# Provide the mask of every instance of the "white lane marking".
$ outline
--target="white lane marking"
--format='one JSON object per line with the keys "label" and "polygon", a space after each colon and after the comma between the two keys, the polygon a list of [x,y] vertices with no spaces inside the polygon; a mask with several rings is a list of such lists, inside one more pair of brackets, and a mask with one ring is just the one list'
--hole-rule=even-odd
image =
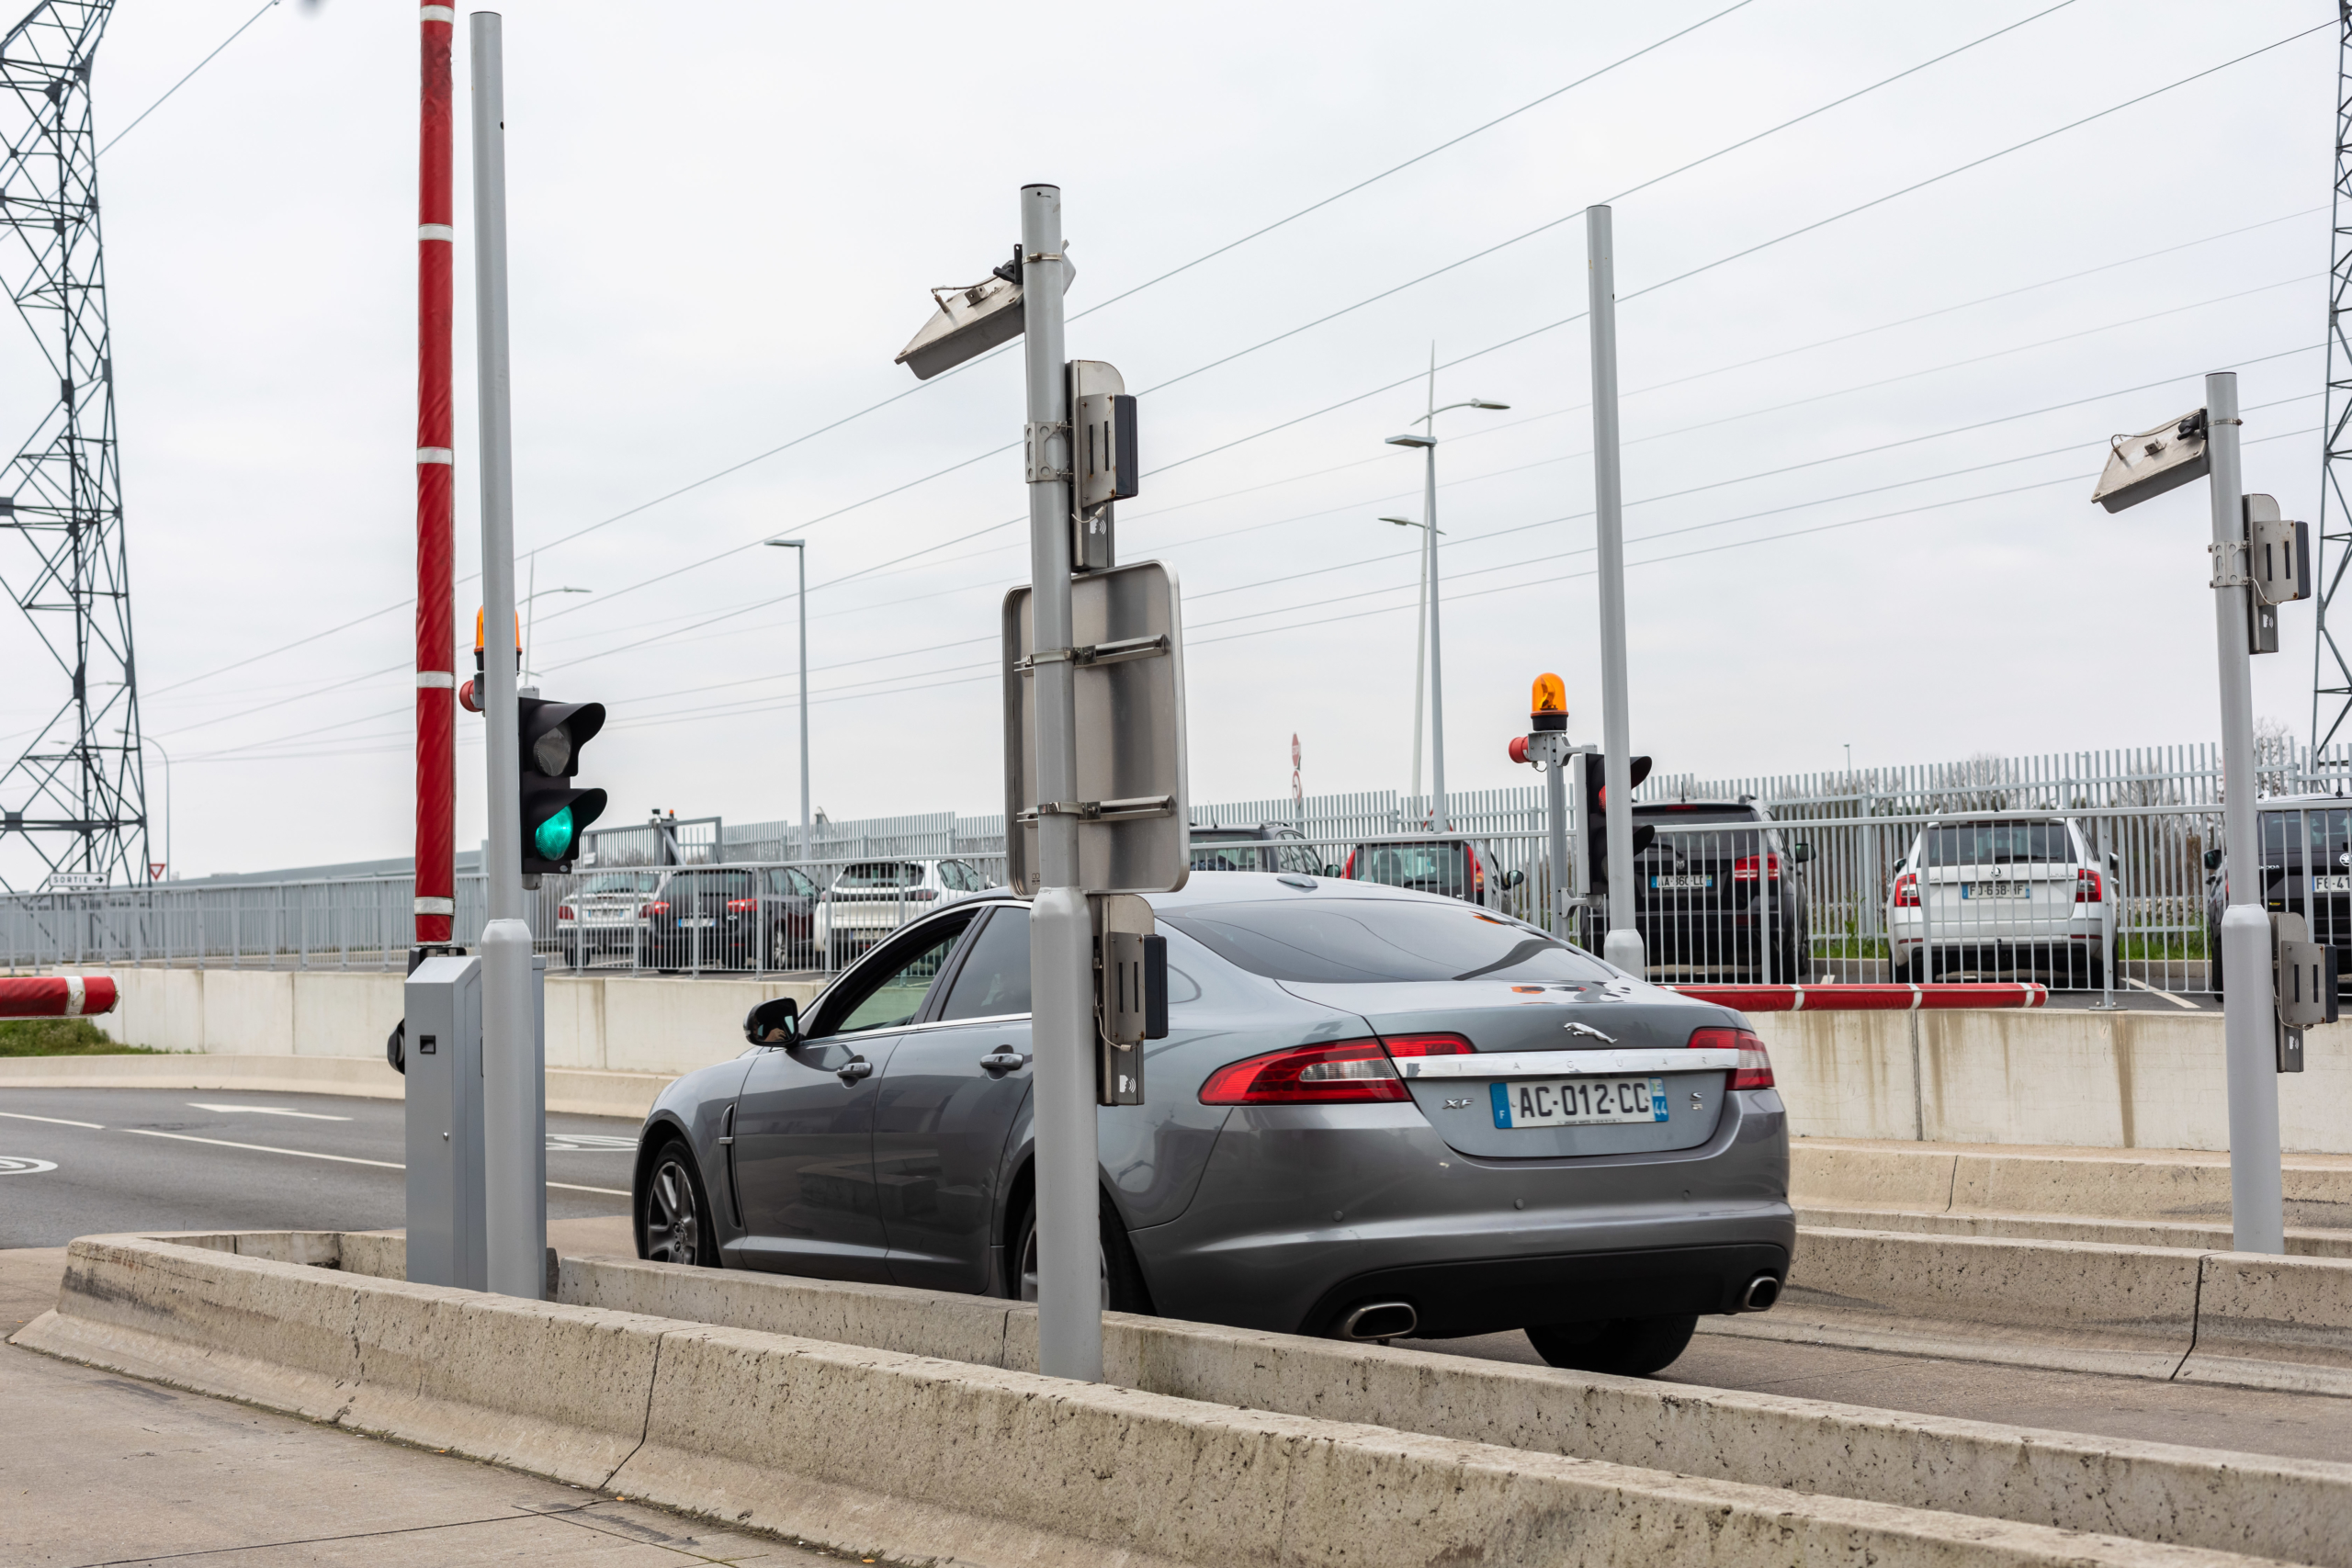
{"label": "white lane marking", "polygon": [[38,1173],[55,1170],[57,1167],[54,1162],[26,1156],[0,1156],[0,1176]]}
{"label": "white lane marking", "polygon": [[2175,1005],[2191,1010],[2204,1010],[2196,1003],[2168,992],[2160,990],[2136,978],[2124,976],[2126,984],[2171,1002]]}
{"label": "white lane marking", "polygon": [[15,1119],[49,1124],[65,1125],[91,1130],[105,1130],[103,1125],[62,1119],[35,1116],[20,1113],[0,1112],[0,1116]]}
{"label": "white lane marking", "polygon": [[350,1117],[300,1111],[273,1107],[199,1102],[186,1102],[193,1108],[215,1112],[256,1113],[312,1120],[345,1122],[352,1121]]}
{"label": "white lane marking", "polygon": [[309,1151],[302,1151],[195,1136],[188,1134],[138,1128],[119,1129],[134,1134],[254,1152],[264,1152],[394,1169],[405,1169],[403,1164]]}
{"label": "white lane marking", "polygon": [[597,1134],[563,1133],[547,1134],[548,1152],[634,1152],[639,1146],[639,1140],[634,1137]]}
{"label": "white lane marking", "polygon": [[[403,1164],[314,1152],[213,1139],[149,1129],[127,1128],[119,1130],[141,1134],[254,1152],[265,1152],[401,1170],[406,1169]],[[550,1188],[595,1193],[604,1195],[632,1196],[628,1190],[583,1186],[549,1181],[546,1185]]]}

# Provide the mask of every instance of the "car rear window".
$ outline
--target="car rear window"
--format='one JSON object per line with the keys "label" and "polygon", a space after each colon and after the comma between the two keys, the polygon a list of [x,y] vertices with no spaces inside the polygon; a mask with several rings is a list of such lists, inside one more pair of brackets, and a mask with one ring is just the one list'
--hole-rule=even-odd
{"label": "car rear window", "polygon": [[1340,984],[1482,979],[1588,983],[1608,979],[1611,972],[1598,961],[1533,928],[1465,905],[1373,897],[1269,901],[1189,908],[1158,917],[1241,969],[1273,979],[1306,983]]}
{"label": "car rear window", "polygon": [[2064,823],[2030,822],[1993,822],[1937,826],[1924,834],[1924,858],[1928,865],[1954,865],[2022,863],[2072,863],[2075,857],[2071,836]]}
{"label": "car rear window", "polygon": [[2260,815],[2264,862],[2267,865],[2301,867],[2304,845],[2319,852],[2315,858],[2333,868],[2352,864],[2345,856],[2352,852],[2352,810],[2324,807],[2300,811],[2264,812]]}
{"label": "car rear window", "polygon": [[834,887],[842,889],[863,889],[921,886],[923,880],[923,868],[920,863],[879,862],[856,863],[845,867],[834,883]]}
{"label": "car rear window", "polygon": [[1363,845],[1357,850],[1351,875],[1353,879],[1425,891],[1459,895],[1468,887],[1470,874],[1463,844],[1457,840],[1423,843],[1388,843]]}

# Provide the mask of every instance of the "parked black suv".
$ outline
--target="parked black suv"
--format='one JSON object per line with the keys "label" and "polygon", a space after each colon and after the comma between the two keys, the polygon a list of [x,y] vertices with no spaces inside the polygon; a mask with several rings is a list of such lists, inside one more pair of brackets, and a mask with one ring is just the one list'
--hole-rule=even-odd
{"label": "parked black suv", "polygon": [[646,966],[665,972],[749,967],[752,963],[761,934],[761,895],[752,869],[739,867],[690,867],[667,870],[653,897],[642,905]]}
{"label": "parked black suv", "polygon": [[1653,844],[1634,856],[1636,923],[1652,972],[1684,972],[1692,979],[1727,977],[1733,972],[1748,980],[1795,983],[1811,978],[1809,901],[1800,867],[1813,857],[1810,844],[1787,845],[1761,809],[1749,801],[1637,803],[1633,819],[1657,829]]}
{"label": "parked black suv", "polygon": [[[2257,835],[2261,852],[2260,907],[2267,913],[2293,912],[2305,918],[2310,941],[2339,949],[2339,975],[2352,979],[2352,801],[2333,795],[2265,798],[2258,805]],[[2206,851],[2205,919],[2210,984],[2215,994],[2223,991],[2223,970],[2220,942],[2221,918],[2227,902],[2231,869],[2222,849]]]}

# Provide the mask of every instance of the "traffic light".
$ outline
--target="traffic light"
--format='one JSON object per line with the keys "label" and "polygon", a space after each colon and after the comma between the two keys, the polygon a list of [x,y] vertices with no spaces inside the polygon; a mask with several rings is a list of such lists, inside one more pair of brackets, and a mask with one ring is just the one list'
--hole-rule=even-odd
{"label": "traffic light", "polygon": [[[1608,888],[1606,810],[1607,807],[1605,758],[1596,753],[1583,756],[1581,771],[1584,789],[1583,845],[1590,891],[1596,895]],[[1630,761],[1629,784],[1636,789],[1651,771],[1652,758],[1634,755]],[[1637,855],[1650,845],[1656,834],[1654,826],[1638,824],[1632,829],[1632,850]]]}
{"label": "traffic light", "polygon": [[582,832],[601,816],[607,803],[603,789],[574,789],[570,783],[578,771],[580,750],[602,729],[605,712],[601,703],[568,704],[535,698],[518,698],[521,869],[525,875],[570,873]]}

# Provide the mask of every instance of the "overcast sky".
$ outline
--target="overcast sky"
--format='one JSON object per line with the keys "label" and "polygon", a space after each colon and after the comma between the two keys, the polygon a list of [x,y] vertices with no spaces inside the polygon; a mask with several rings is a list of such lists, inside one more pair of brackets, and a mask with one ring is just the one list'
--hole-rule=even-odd
{"label": "overcast sky", "polygon": [[[1566,676],[1578,736],[1599,730],[1587,331],[1585,205],[1615,200],[1634,739],[1664,772],[1749,775],[2006,753],[2200,742],[2217,734],[2203,486],[2111,518],[2086,500],[2108,439],[2198,406],[2200,372],[2241,364],[2247,483],[2315,516],[2336,54],[2332,8],[2312,0],[1918,6],[1821,0],[1605,5],[1057,6],[1004,13],[946,6],[522,4],[505,9],[517,523],[544,597],[532,661],[548,695],[608,705],[584,777],[612,791],[611,823],[659,807],[743,822],[797,813],[792,558],[763,536],[808,538],[815,801],[833,818],[1002,807],[994,636],[1002,592],[1028,570],[1018,451],[1021,409],[1018,355],[1002,355],[781,452],[786,443],[916,386],[890,359],[931,311],[927,288],[978,279],[1011,252],[1023,181],[1061,185],[1079,314],[1702,21],[1682,38],[1069,325],[1070,352],[1115,363],[1142,398],[1143,494],[1121,507],[1121,556],[1172,562],[1185,588],[1193,799],[1287,795],[1295,731],[1308,792],[1405,787],[1410,768],[1416,576],[1409,534],[1378,518],[1419,510],[1419,457],[1381,444],[1421,412],[1432,343],[1440,403],[1477,396],[1513,406],[1440,416],[1448,761],[1455,790],[1532,782],[1505,756],[1537,671]],[[186,875],[406,853],[410,847],[417,26],[411,6],[288,0],[105,155],[101,187],[143,723],[175,758],[176,868]],[[100,134],[123,126],[252,13],[252,0],[123,0],[98,54]],[[457,384],[460,578],[479,570],[464,26],[459,23]],[[2258,712],[2308,724],[2312,614],[2297,606],[2256,677]],[[1,723],[19,728],[52,705],[19,626],[0,626]],[[479,720],[461,715],[459,843],[482,833]],[[0,353],[0,416],[31,428],[47,373]],[[2059,129],[2313,27],[2319,30],[2077,129]],[[2012,30],[1785,130],[1779,125],[2017,23]],[[1847,217],[1838,215],[2051,130],[2049,139]],[[374,611],[352,627],[222,673],[214,671]]]}

